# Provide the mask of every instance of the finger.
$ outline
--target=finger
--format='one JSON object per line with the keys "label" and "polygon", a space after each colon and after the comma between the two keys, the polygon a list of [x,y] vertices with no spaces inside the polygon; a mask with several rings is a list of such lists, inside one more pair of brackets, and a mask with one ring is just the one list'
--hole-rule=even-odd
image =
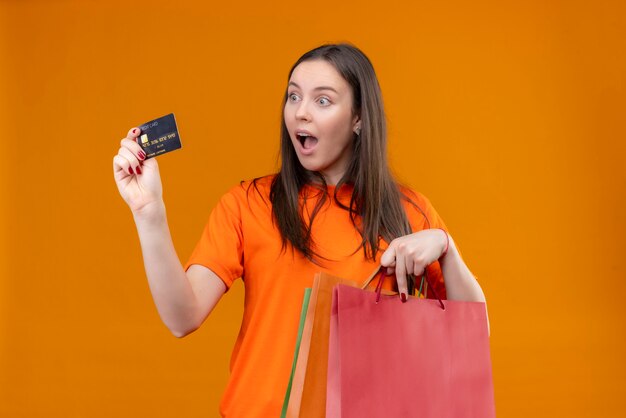
{"label": "finger", "polygon": [[415,264],[412,257],[411,258],[411,254],[407,254],[405,258],[406,268],[406,274],[409,275],[414,273],[414,264]]}
{"label": "finger", "polygon": [[121,147],[118,153],[120,155],[128,161],[130,166],[130,173],[133,174],[133,172],[137,174],[141,174],[140,160],[127,148]]}
{"label": "finger", "polygon": [[394,263],[396,258],[396,254],[395,245],[393,241],[390,245],[380,258],[380,262],[382,266],[386,267],[390,267]]}
{"label": "finger", "polygon": [[131,175],[130,168],[130,164],[128,160],[121,156],[122,155],[116,154],[113,159],[114,173],[116,174],[122,172],[127,175]]}
{"label": "finger", "polygon": [[420,261],[415,261],[413,265],[413,274],[417,277],[421,276],[424,273],[425,269],[425,265]]}
{"label": "finger", "polygon": [[141,134],[141,130],[139,128],[135,127],[134,127],[130,129],[126,137],[127,138],[136,142],[136,138]]}
{"label": "finger", "polygon": [[143,161],[146,159],[146,155],[141,146],[137,143],[127,138],[123,138],[120,142],[121,147],[129,149],[135,156],[139,161]]}
{"label": "finger", "polygon": [[400,293],[400,297],[403,302],[406,302],[407,298],[408,289],[407,282],[405,258],[401,252],[396,255],[396,277],[398,288],[398,292]]}

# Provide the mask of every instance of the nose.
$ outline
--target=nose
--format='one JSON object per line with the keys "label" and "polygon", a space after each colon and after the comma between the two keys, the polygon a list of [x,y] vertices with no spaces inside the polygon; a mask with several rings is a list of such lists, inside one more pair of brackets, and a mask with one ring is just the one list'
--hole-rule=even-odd
{"label": "nose", "polygon": [[311,118],[310,111],[309,113],[308,105],[306,100],[303,100],[298,103],[296,107],[295,116],[297,120],[304,120],[309,121]]}

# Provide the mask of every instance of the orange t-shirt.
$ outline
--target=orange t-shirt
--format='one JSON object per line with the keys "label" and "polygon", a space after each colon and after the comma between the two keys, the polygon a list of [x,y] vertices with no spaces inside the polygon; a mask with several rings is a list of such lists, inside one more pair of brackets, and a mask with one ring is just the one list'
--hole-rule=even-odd
{"label": "orange t-shirt", "polygon": [[[228,289],[238,277],[243,279],[245,288],[245,305],[241,329],[233,349],[230,367],[231,375],[220,405],[221,416],[231,418],[280,417],[291,370],[303,298],[304,288],[311,288],[315,273],[321,271],[361,283],[378,267],[379,253],[375,262],[365,259],[362,249],[358,249],[362,239],[352,224],[348,212],[337,205],[333,200],[334,186],[328,186],[329,198],[314,220],[312,228],[312,237],[317,253],[332,260],[324,260],[321,266],[313,263],[289,247],[283,251],[280,232],[273,222],[269,193],[273,175],[258,179],[256,186],[250,181],[243,182],[224,195],[212,212],[201,237],[184,269],[193,264],[200,264],[210,269],[221,278]],[[403,204],[413,231],[429,228],[447,228],[430,203],[424,196],[406,189],[401,189],[421,210],[407,202]],[[430,279],[441,297],[445,298],[445,289],[439,264],[435,262],[428,269]],[[309,195],[305,205],[311,213],[317,199],[311,197],[322,191],[307,185],[300,193]],[[347,205],[352,191],[351,186],[343,186],[338,194],[340,201]]]}

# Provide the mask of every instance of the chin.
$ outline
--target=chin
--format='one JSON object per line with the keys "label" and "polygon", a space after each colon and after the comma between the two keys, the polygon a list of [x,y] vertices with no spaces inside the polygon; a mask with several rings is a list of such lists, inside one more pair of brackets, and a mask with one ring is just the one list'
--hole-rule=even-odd
{"label": "chin", "polygon": [[313,163],[309,161],[304,161],[304,162],[299,158],[300,165],[306,170],[312,172],[317,172],[322,171],[324,167],[321,165]]}

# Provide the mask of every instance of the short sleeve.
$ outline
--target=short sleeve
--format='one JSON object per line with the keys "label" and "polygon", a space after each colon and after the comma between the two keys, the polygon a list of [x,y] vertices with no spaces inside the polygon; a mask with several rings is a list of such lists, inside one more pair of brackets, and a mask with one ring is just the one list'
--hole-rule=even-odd
{"label": "short sleeve", "polygon": [[221,278],[229,290],[233,282],[243,275],[243,241],[241,211],[239,195],[240,186],[236,186],[221,198],[211,213],[200,238],[188,261],[184,267],[185,271],[193,264],[198,264],[208,268]]}

